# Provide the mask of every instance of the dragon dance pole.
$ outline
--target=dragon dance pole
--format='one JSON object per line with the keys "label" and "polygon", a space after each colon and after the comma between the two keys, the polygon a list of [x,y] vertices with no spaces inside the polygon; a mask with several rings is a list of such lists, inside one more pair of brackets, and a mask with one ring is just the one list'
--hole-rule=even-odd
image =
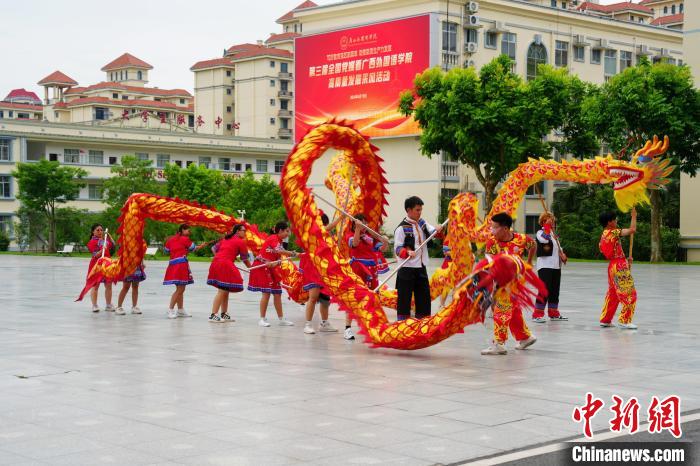
{"label": "dragon dance pole", "polygon": [[319,199],[335,209],[342,214],[348,217],[354,221],[359,223],[361,226],[375,235],[380,238],[384,236],[372,229],[364,223],[358,220],[353,216],[344,210],[338,207],[334,204],[328,201],[319,195],[314,192],[313,196]]}
{"label": "dragon dance pole", "polygon": [[108,228],[105,228],[103,237],[104,236],[102,249],[101,254],[101,258],[104,258],[106,248],[109,236],[108,232]]}
{"label": "dragon dance pole", "polygon": [[[412,259],[411,257],[407,257],[404,261],[400,263],[398,267],[384,280],[372,291],[378,292],[384,284],[390,280],[408,261]],[[432,234],[417,247],[414,251],[417,252],[421,250],[438,232],[437,228]],[[439,226],[444,228],[450,220],[448,219]]]}

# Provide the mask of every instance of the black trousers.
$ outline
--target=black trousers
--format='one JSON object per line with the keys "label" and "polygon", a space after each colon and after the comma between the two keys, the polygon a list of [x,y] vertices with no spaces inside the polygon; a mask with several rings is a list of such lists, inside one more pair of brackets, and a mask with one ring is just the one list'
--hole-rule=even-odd
{"label": "black trousers", "polygon": [[396,287],[398,296],[397,309],[397,313],[400,320],[410,316],[411,302],[413,297],[415,300],[415,318],[422,318],[431,315],[431,305],[429,281],[426,266],[420,268],[402,267],[397,274]]}
{"label": "black trousers", "polygon": [[561,269],[556,269],[542,268],[538,270],[538,275],[540,279],[545,284],[548,291],[548,296],[545,298],[538,295],[537,302],[541,304],[548,304],[557,305],[559,302],[559,296],[561,280]]}

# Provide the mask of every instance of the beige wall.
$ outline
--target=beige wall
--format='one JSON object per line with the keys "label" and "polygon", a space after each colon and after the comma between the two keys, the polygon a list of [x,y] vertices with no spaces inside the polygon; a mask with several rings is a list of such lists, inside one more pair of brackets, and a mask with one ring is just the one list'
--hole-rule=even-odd
{"label": "beige wall", "polygon": [[[235,91],[234,87],[235,73],[233,66],[194,71],[195,83],[195,118],[200,115],[206,123],[197,130],[203,133],[232,135],[233,131],[226,130],[226,124],[232,124],[235,119]],[[214,123],[219,115],[224,121],[218,130]],[[232,90],[230,95],[226,93],[227,88]],[[227,107],[231,107],[231,112],[227,112]],[[227,70],[232,76],[226,75]]]}

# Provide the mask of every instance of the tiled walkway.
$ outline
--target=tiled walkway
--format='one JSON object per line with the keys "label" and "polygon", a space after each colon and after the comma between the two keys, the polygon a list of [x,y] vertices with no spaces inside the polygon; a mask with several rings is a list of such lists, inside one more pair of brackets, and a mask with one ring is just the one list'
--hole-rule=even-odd
{"label": "tiled walkway", "polygon": [[[341,333],[304,335],[302,307],[285,300],[285,311],[296,327],[257,327],[257,295],[247,292],[232,297],[231,309],[236,323],[216,325],[206,322],[214,289],[204,285],[208,263],[192,263],[196,282],[186,293],[186,308],[195,315],[192,319],[166,320],[165,307],[171,288],[160,285],[166,262],[147,262],[148,280],[142,285],[141,316],[89,312],[89,302],[72,302],[82,286],[88,259],[4,256],[0,261],[0,464],[236,464],[371,464],[424,465],[455,462],[581,434],[581,426],[570,420],[573,406],[582,404],[587,390],[606,401],[605,412],[594,419],[594,430],[607,427],[611,394],[639,398],[644,414],[652,395],[680,394],[684,411],[700,408],[700,350],[700,267],[636,265],[633,271],[639,292],[638,332],[598,328],[597,319],[606,285],[605,264],[570,264],[563,273],[562,311],[572,320],[530,325],[539,341],[524,353],[510,348],[506,357],[485,357],[478,354],[489,338],[484,326],[473,326],[435,347],[413,352],[373,349],[359,341],[345,342]],[[332,324],[342,330],[343,315],[332,309]]]}

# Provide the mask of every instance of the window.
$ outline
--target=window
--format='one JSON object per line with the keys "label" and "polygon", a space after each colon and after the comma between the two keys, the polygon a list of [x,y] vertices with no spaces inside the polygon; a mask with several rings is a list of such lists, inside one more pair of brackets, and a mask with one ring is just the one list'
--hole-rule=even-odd
{"label": "window", "polygon": [[276,100],[274,99],[270,99],[269,104],[270,102],[270,106],[275,106],[276,104]]}
{"label": "window", "polygon": [[485,31],[484,36],[484,47],[487,48],[495,49],[497,46],[497,41],[498,33],[494,32]]}
{"label": "window", "polygon": [[219,158],[218,161],[219,169],[225,171],[229,171],[231,167],[230,158]]}
{"label": "window", "polygon": [[138,160],[149,160],[149,154],[147,153],[136,153],[135,155]]}
{"label": "window", "polygon": [[230,124],[226,124],[226,128],[229,132],[232,128],[232,125]]}
{"label": "window", "polygon": [[193,161],[186,161],[186,167],[188,167],[194,163]]}
{"label": "window", "polygon": [[534,79],[537,75],[537,67],[541,64],[547,64],[547,52],[545,47],[540,44],[533,43],[528,47],[527,58],[527,69],[526,71],[528,80]]}
{"label": "window", "polygon": [[0,119],[4,118],[4,111],[2,110],[0,110]]}
{"label": "window", "polygon": [[125,70],[124,73],[125,80],[126,80],[130,79],[128,77],[128,70]]}
{"label": "window", "polygon": [[12,215],[8,215],[2,214],[4,215],[0,215],[0,231],[4,232],[8,237],[13,238],[13,228]]}
{"label": "window", "polygon": [[226,75],[227,77],[231,77],[231,70],[226,70]]}
{"label": "window", "polygon": [[113,99],[118,99],[118,93],[113,93],[112,96]]}
{"label": "window", "polygon": [[188,127],[194,127],[195,119],[194,120],[194,115],[188,115]]}
{"label": "window", "polygon": [[280,72],[284,73],[288,73],[288,63],[284,62],[281,62],[280,65]]}
{"label": "window", "polygon": [[252,171],[252,164],[245,164],[245,171]]}
{"label": "window", "polygon": [[465,34],[465,43],[478,43],[478,30],[476,29],[466,29],[464,30]]}
{"label": "window", "polygon": [[226,90],[226,94],[229,95],[233,94],[232,93],[232,89],[231,88],[227,88]]}
{"label": "window", "polygon": [[506,55],[513,60],[517,59],[516,58],[516,34],[512,33],[506,33],[508,32],[502,34],[501,47],[501,53]]}
{"label": "window", "polygon": [[276,124],[276,121],[274,117],[271,117],[270,120],[270,124],[272,125]]}
{"label": "window", "polygon": [[271,68],[275,68],[275,61],[271,60],[270,61],[269,63]]}
{"label": "window", "polygon": [[564,9],[568,8],[567,7],[567,2],[562,2],[561,4],[561,8]]}
{"label": "window", "polygon": [[4,198],[6,199],[12,197],[11,191],[12,181],[12,177],[9,175],[0,175],[0,198]]}
{"label": "window", "polygon": [[617,51],[613,50],[605,50],[604,65],[604,75],[607,77],[614,76],[617,72]]}
{"label": "window", "polygon": [[101,200],[102,198],[102,190],[100,185],[94,184],[89,184],[88,187],[88,199],[93,200]]}
{"label": "window", "polygon": [[199,158],[199,165],[208,168],[210,168],[211,162],[211,157],[207,157],[201,156]]}
{"label": "window", "polygon": [[180,104],[185,104],[185,100],[186,99],[182,98],[178,101],[180,101]]}
{"label": "window", "polygon": [[122,95],[122,100],[128,100],[129,98],[129,96],[127,95]]}
{"label": "window", "polygon": [[256,171],[259,172],[263,172],[263,173],[268,171],[268,161],[266,160],[256,160]]}
{"label": "window", "polygon": [[154,98],[154,101],[159,102],[161,101],[161,98]]}
{"label": "window", "polygon": [[442,51],[447,52],[457,52],[457,25],[458,24],[444,21],[442,23]]}
{"label": "window", "polygon": [[289,127],[289,120],[287,119],[281,119],[280,122],[280,127],[284,129],[288,129]]}
{"label": "window", "polygon": [[535,235],[540,228],[539,221],[539,215],[526,214],[525,219],[525,234],[530,235]]}
{"label": "window", "polygon": [[64,163],[71,164],[76,164],[80,163],[80,159],[79,150],[77,149],[64,149]]}
{"label": "window", "polygon": [[274,162],[274,172],[277,173],[281,173],[283,169],[284,165],[285,162],[281,160],[277,160],[275,161]]}
{"label": "window", "polygon": [[7,162],[11,161],[11,144],[10,140],[6,139],[0,139],[0,161],[4,161]]}
{"label": "window", "polygon": [[591,52],[591,64],[600,64],[601,62],[601,50],[599,49],[592,49]]}
{"label": "window", "polygon": [[226,108],[226,112],[229,113],[233,112],[232,111],[232,107],[231,106],[227,106]]}
{"label": "window", "polygon": [[569,43],[564,41],[555,41],[555,65],[558,67],[564,67],[568,66],[568,53]]}
{"label": "window", "polygon": [[537,197],[544,196],[545,190],[545,184],[544,180],[529,186],[526,192],[526,196],[533,196]]}
{"label": "window", "polygon": [[117,157],[115,156],[111,156],[107,159],[109,160],[109,165],[116,165],[117,163]]}
{"label": "window", "polygon": [[242,164],[240,163],[235,163],[234,165],[234,169],[237,173],[238,172],[242,171]]}
{"label": "window", "polygon": [[672,5],[671,10],[671,14],[674,15],[675,15],[676,11],[676,6],[674,5]]}
{"label": "window", "polygon": [[683,13],[684,11],[684,5],[682,2],[679,6],[679,13]]}
{"label": "window", "polygon": [[550,6],[554,8],[558,7],[557,6],[557,0],[550,0]]}
{"label": "window", "polygon": [[165,168],[165,167],[170,161],[170,155],[168,154],[157,154],[157,160],[156,167],[159,168]]}
{"label": "window", "polygon": [[54,153],[50,153],[49,156],[49,161],[58,161],[58,154]]}
{"label": "window", "polygon": [[664,15],[666,15],[668,14],[668,6],[664,6],[664,11],[663,9]]}
{"label": "window", "polygon": [[283,110],[288,110],[288,101],[286,100],[282,100],[280,103],[280,108]]}
{"label": "window", "polygon": [[93,164],[100,165],[104,164],[104,155],[103,151],[91,150],[89,150],[88,157],[88,164]]}
{"label": "window", "polygon": [[29,119],[29,113],[18,113],[17,118],[20,119]]}
{"label": "window", "polygon": [[176,166],[182,168],[182,161],[180,160],[175,160],[174,163]]}
{"label": "window", "polygon": [[585,47],[581,46],[573,46],[573,57],[574,61],[580,62],[584,62],[585,60]]}
{"label": "window", "polygon": [[270,79],[270,87],[274,87],[276,86],[276,82],[273,78],[271,81]]}
{"label": "window", "polygon": [[620,51],[620,72],[621,72],[628,68],[632,66],[632,52],[630,51]]}
{"label": "window", "polygon": [[280,84],[280,89],[283,91],[287,91],[288,89],[288,81],[282,81]]}
{"label": "window", "polygon": [[109,117],[109,110],[108,108],[100,107],[95,107],[94,110],[94,120],[107,120]]}
{"label": "window", "polygon": [[137,73],[137,79],[139,80],[143,80],[143,74],[141,70],[138,70]]}

